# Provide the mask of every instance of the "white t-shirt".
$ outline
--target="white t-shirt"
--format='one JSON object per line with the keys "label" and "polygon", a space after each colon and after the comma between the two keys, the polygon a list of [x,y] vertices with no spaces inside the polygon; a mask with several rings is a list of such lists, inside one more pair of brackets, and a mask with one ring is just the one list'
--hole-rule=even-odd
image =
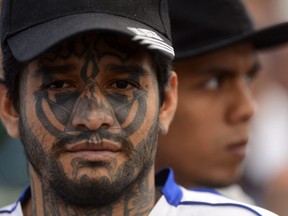
{"label": "white t-shirt", "polygon": [[[162,195],[148,216],[233,216],[276,216],[276,214],[262,208],[232,200],[223,196],[214,190],[204,188],[192,190],[188,190],[178,185],[174,180],[173,170],[167,169],[156,175],[156,185],[162,187]],[[30,188],[27,188],[16,203],[0,209],[0,216],[23,216],[21,205],[21,200],[29,198],[30,194]]]}

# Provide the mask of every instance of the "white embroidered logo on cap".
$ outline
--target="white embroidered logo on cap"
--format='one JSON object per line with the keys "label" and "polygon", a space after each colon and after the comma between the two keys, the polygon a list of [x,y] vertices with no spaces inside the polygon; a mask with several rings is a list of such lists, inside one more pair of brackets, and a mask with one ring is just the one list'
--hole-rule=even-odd
{"label": "white embroidered logo on cap", "polygon": [[163,40],[157,33],[147,29],[139,28],[127,27],[127,29],[131,31],[135,34],[137,35],[133,37],[134,42],[135,41],[140,41],[140,44],[143,44],[148,45],[148,48],[153,49],[159,49],[167,52],[173,55],[173,56],[175,55],[173,47],[172,47],[164,42]]}
{"label": "white embroidered logo on cap", "polygon": [[156,34],[158,33],[153,32],[153,31],[141,28],[138,28],[126,27],[130,30],[136,34],[136,35],[141,36],[145,36],[151,38],[159,39],[159,40],[163,41],[162,38],[161,38]]}

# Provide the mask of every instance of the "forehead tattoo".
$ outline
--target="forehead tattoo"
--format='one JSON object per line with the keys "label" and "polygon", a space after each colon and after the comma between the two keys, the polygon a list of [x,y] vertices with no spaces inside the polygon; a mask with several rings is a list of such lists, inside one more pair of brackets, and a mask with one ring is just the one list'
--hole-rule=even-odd
{"label": "forehead tattoo", "polygon": [[[57,60],[65,60],[73,56],[82,60],[83,64],[79,72],[85,87],[83,92],[69,91],[61,93],[50,95],[48,91],[39,91],[35,92],[37,117],[45,128],[57,139],[62,139],[68,133],[74,134],[78,132],[80,133],[79,129],[73,127],[71,123],[71,118],[76,108],[84,104],[91,109],[101,109],[107,112],[111,112],[115,119],[113,126],[109,129],[112,133],[116,131],[121,131],[122,135],[129,136],[139,129],[146,115],[147,109],[147,91],[144,89],[135,89],[131,95],[116,93],[102,92],[100,87],[96,80],[96,78],[99,72],[98,63],[103,57],[110,56],[116,57],[120,62],[124,63],[132,58],[139,50],[137,47],[124,43],[119,42],[116,37],[99,36],[89,43],[84,35],[82,38],[71,41],[65,44],[65,47],[61,46],[56,49],[39,62],[39,68],[42,78],[43,83],[53,79],[51,74],[46,72],[44,62],[53,62]],[[140,73],[136,73],[132,75],[134,80],[140,80]],[[104,44],[104,49],[99,50],[98,46],[99,42]],[[132,116],[132,112],[137,114]]]}

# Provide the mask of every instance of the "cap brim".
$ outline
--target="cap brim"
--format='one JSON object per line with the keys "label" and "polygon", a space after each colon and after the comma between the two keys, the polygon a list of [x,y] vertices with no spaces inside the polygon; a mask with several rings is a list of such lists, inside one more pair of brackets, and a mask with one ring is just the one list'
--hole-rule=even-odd
{"label": "cap brim", "polygon": [[171,41],[158,32],[156,33],[160,38],[149,37],[149,35],[137,35],[137,31],[131,31],[131,28],[143,29],[155,32],[152,28],[137,21],[122,17],[101,13],[86,13],[84,14],[79,14],[67,16],[52,20],[38,25],[22,31],[8,38],[7,40],[13,54],[18,61],[23,62],[29,61],[37,57],[55,45],[68,38],[84,32],[96,30],[99,31],[112,31],[127,35],[132,37],[132,39],[145,46],[149,49],[155,49],[172,59],[174,58],[174,51],[171,44]]}
{"label": "cap brim", "polygon": [[228,46],[243,42],[251,42],[254,48],[258,50],[267,49],[280,45],[288,41],[288,22],[278,24],[274,26],[241,34],[237,35],[238,36],[228,38],[224,40],[204,46],[193,49],[177,52],[177,47],[176,50],[176,54],[175,59],[177,60],[194,57],[205,54],[209,52],[217,51],[219,49],[224,48]]}

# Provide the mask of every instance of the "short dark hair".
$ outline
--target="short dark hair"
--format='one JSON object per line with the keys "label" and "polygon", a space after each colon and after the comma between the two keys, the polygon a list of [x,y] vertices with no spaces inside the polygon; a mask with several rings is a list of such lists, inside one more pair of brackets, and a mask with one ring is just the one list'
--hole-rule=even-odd
{"label": "short dark hair", "polygon": [[[7,96],[11,99],[16,110],[19,111],[19,73],[24,70],[25,66],[28,64],[17,61],[13,55],[9,46],[6,42],[5,44],[2,44],[3,60],[2,60],[4,76],[0,79],[0,83],[6,87],[7,91]],[[152,58],[153,65],[157,72],[156,74],[158,82],[159,94],[160,104],[162,105],[165,95],[165,89],[168,85],[168,82],[171,75],[171,68],[172,60],[156,51],[152,51],[148,50]]]}
{"label": "short dark hair", "polygon": [[165,89],[167,88],[169,84],[169,80],[171,76],[172,72],[172,60],[156,51],[151,51],[151,54],[154,65],[155,63],[154,68],[156,69],[156,73],[158,84],[159,93],[160,105],[162,105],[164,101],[165,97]]}
{"label": "short dark hair", "polygon": [[2,45],[2,56],[3,54],[2,62],[3,74],[3,78],[0,78],[0,84],[4,85],[6,87],[7,91],[7,96],[11,99],[16,110],[18,111],[19,106],[19,79],[18,81],[19,72],[23,70],[26,64],[20,62],[16,60],[11,51],[10,48],[7,43],[3,44]]}

